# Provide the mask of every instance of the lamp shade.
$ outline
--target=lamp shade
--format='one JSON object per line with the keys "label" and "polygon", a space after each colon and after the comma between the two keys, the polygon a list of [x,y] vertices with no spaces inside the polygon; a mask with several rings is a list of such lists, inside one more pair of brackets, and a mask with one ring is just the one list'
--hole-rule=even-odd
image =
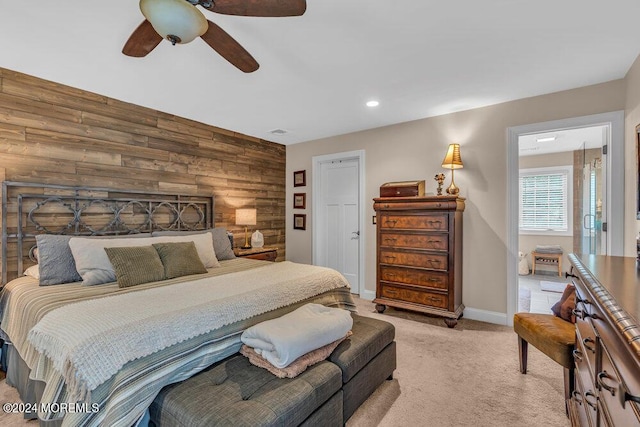
{"label": "lamp shade", "polygon": [[256,209],[236,209],[236,225],[256,225],[257,216],[256,213]]}
{"label": "lamp shade", "polygon": [[183,44],[188,43],[205,33],[208,27],[208,23],[204,15],[191,4],[184,0],[140,0],[140,8],[144,16],[151,24],[156,32],[164,38],[169,40],[173,43],[179,43]]}
{"label": "lamp shade", "polygon": [[463,168],[463,163],[461,159],[460,152],[460,144],[450,144],[446,155],[442,163],[442,167],[448,169],[459,169]]}

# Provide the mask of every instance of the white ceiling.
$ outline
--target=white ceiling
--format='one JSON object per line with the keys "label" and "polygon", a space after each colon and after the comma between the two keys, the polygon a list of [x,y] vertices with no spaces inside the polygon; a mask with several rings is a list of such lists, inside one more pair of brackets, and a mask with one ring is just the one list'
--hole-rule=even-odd
{"label": "white ceiling", "polygon": [[[608,139],[609,128],[605,125],[596,126],[572,129],[561,130],[529,135],[520,136],[518,140],[519,146],[519,155],[524,156],[539,155],[596,148],[602,147]],[[546,140],[546,139],[555,138],[552,140]]]}
{"label": "white ceiling", "polygon": [[[122,46],[143,18],[136,0],[87,1],[83,0],[42,1],[0,0],[0,66],[275,142],[289,144],[453,112],[623,78],[640,51],[640,3],[636,0],[446,0],[309,0],[305,16],[292,18],[253,18],[218,15],[204,10],[206,16],[236,38],[260,63],[260,69],[253,74],[243,74],[221,58],[201,40],[175,47],[164,41],[145,58],[129,58],[121,53]],[[375,108],[364,107],[366,100],[378,99],[381,105]],[[288,131],[282,136],[269,133],[276,128]]]}

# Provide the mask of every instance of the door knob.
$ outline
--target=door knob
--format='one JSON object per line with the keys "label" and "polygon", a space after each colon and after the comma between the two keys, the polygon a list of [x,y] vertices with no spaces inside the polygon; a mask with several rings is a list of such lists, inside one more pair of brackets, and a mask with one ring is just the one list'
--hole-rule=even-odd
{"label": "door knob", "polygon": [[355,234],[355,236],[353,236],[352,235],[351,240],[355,240],[359,239],[359,234],[360,234],[359,230],[357,231],[355,231],[350,234]]}

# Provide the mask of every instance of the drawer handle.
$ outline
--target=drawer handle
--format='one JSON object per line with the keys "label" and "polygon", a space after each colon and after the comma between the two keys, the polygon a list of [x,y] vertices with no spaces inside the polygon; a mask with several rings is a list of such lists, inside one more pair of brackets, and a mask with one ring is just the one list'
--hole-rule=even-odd
{"label": "drawer handle", "polygon": [[584,310],[578,309],[573,309],[572,312],[573,315],[583,320],[588,317],[589,317],[589,313],[588,315]]}
{"label": "drawer handle", "polygon": [[589,305],[592,303],[587,299],[582,299],[578,296],[576,294],[576,303],[583,303],[585,305]]}
{"label": "drawer handle", "polygon": [[440,264],[440,260],[436,259],[428,259],[427,262],[431,263],[429,264],[434,264],[438,265]]}
{"label": "drawer handle", "polygon": [[588,344],[592,343],[596,343],[595,342],[593,339],[589,338],[585,338],[584,340],[583,338],[583,344],[585,348],[593,353],[595,353],[595,347],[592,347]]}
{"label": "drawer handle", "polygon": [[583,353],[578,350],[573,350],[572,355],[573,353],[574,360],[578,361],[576,362],[581,362],[583,361],[582,354]]}
{"label": "drawer handle", "polygon": [[432,282],[438,282],[441,280],[437,278],[430,278],[429,281]]}
{"label": "drawer handle", "polygon": [[427,299],[432,302],[440,302],[441,300],[441,298],[433,296],[429,296]]}
{"label": "drawer handle", "polygon": [[386,275],[391,278],[392,278],[396,277],[396,273],[391,272],[387,272]]}
{"label": "drawer handle", "polygon": [[387,259],[396,259],[396,256],[389,255],[385,255],[384,258]]}
{"label": "drawer handle", "polygon": [[577,403],[581,405],[582,405],[583,401],[583,400],[578,397],[580,397],[582,396],[580,392],[576,390],[574,390],[572,394],[573,394],[573,397],[576,402]]}
{"label": "drawer handle", "polygon": [[632,395],[625,391],[624,392],[624,398],[622,403],[623,409],[626,401],[632,401],[636,403],[640,404],[640,397]]}
{"label": "drawer handle", "polygon": [[[597,398],[593,392],[591,391],[587,391],[584,395],[584,402],[595,410],[596,410],[597,404]],[[590,397],[594,397],[594,402],[592,402],[587,398]]]}
{"label": "drawer handle", "polygon": [[386,221],[385,219],[385,224],[392,224],[392,226],[396,226],[394,225],[399,221],[397,220],[393,220],[387,219]]}
{"label": "drawer handle", "polygon": [[612,396],[615,396],[616,390],[616,388],[609,385],[605,383],[605,379],[616,380],[605,371],[598,373],[597,377],[598,383],[602,388],[608,391],[609,391]]}
{"label": "drawer handle", "polygon": [[394,244],[397,240],[397,238],[393,238],[387,237],[383,240],[388,243],[389,242],[393,242]]}
{"label": "drawer handle", "polygon": [[427,220],[428,224],[432,225],[435,224],[440,225],[442,221],[438,220]]}

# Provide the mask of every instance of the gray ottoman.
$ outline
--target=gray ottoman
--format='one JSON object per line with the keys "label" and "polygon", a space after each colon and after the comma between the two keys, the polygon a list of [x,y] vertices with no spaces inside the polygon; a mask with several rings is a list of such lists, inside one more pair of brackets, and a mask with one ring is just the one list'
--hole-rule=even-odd
{"label": "gray ottoman", "polygon": [[343,422],[342,372],[335,364],[324,361],[312,366],[294,379],[279,379],[266,370],[251,365],[246,357],[239,355],[234,355],[183,382],[164,387],[150,407],[150,417],[152,425],[161,426],[293,426],[341,426]]}
{"label": "gray ottoman", "polygon": [[328,360],[340,367],[342,375],[344,397],[343,408],[343,421],[346,422],[360,405],[366,400],[385,379],[391,379],[396,366],[395,328],[391,323],[384,321],[352,314],[354,321],[352,329],[353,335],[338,346],[331,355]]}

